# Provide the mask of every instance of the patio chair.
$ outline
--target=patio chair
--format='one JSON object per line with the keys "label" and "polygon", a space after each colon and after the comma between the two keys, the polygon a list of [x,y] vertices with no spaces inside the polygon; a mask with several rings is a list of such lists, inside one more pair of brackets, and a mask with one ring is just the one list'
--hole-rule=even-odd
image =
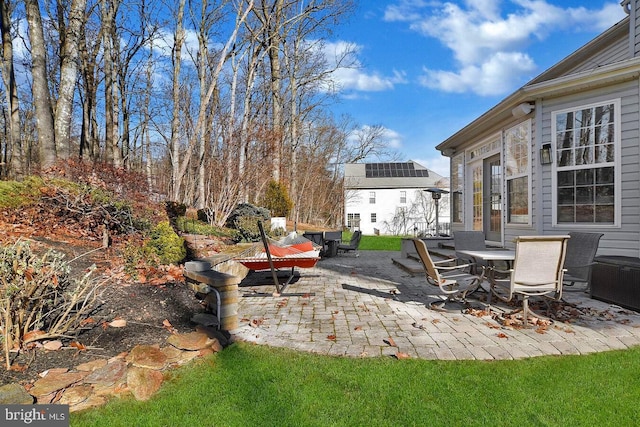
{"label": "patio chair", "polygon": [[475,274],[480,274],[477,270],[483,267],[486,267],[487,263],[482,260],[475,260],[457,252],[461,250],[487,250],[484,233],[480,231],[456,231],[453,233],[454,241],[454,247],[456,251],[456,257],[463,263],[470,263],[474,267],[470,273]]}
{"label": "patio chair", "polygon": [[342,252],[346,253],[352,251],[353,251],[356,257],[359,257],[358,250],[362,234],[360,230],[356,230],[353,234],[349,242],[350,243],[342,243],[338,244],[337,249],[338,253]]}
{"label": "patio chair", "polygon": [[567,244],[565,263],[566,272],[564,275],[564,282],[565,286],[572,286],[577,283],[581,283],[585,285],[585,291],[590,291],[591,275],[591,271],[594,264],[594,259],[598,249],[599,242],[604,233],[569,232],[570,239]]}
{"label": "patio chair", "polygon": [[[481,274],[481,270],[488,267],[488,262],[481,259],[474,259],[458,252],[462,250],[476,250],[483,251],[488,249],[485,240],[485,234],[481,231],[456,231],[453,233],[454,241],[454,247],[456,251],[456,257],[463,263],[471,264],[474,268],[469,273],[476,274]],[[509,264],[497,261],[502,269],[507,269]]]}
{"label": "patio chair", "polygon": [[523,326],[527,326],[529,307],[529,296],[550,296],[554,299],[560,300],[562,296],[562,288],[567,242],[570,238],[567,234],[560,236],[521,236],[516,239],[516,251],[513,266],[509,271],[502,271],[502,273],[510,273],[507,279],[495,279],[491,285],[494,292],[496,287],[501,287],[506,296],[500,298],[506,301],[511,301],[516,294],[522,297]]}
{"label": "patio chair", "polygon": [[337,255],[338,251],[338,246],[341,242],[342,234],[342,230],[338,230],[334,231],[325,231],[323,234],[323,244],[322,257],[333,257]]}
{"label": "patio chair", "polygon": [[480,286],[481,280],[481,276],[467,272],[473,266],[469,264],[455,265],[451,265],[456,259],[447,259],[440,261],[433,261],[425,243],[422,239],[412,239],[416,250],[424,269],[427,283],[434,286],[438,286],[441,292],[447,296],[446,300],[442,302],[440,308],[447,302],[459,299],[466,304],[466,295],[471,292],[475,291]]}

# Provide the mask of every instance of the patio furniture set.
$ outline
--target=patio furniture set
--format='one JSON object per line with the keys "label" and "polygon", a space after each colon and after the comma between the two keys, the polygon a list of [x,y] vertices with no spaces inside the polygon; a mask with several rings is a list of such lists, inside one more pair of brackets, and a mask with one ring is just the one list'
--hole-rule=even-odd
{"label": "patio furniture set", "polygon": [[[602,233],[581,233],[573,232],[568,235],[534,236],[522,236],[516,239],[515,250],[487,248],[483,233],[474,231],[454,232],[455,258],[436,261],[431,257],[424,241],[420,239],[413,239],[416,250],[423,265],[427,283],[438,286],[447,299],[438,303],[442,307],[450,301],[466,301],[467,296],[479,290],[485,290],[488,294],[488,307],[491,311],[493,297],[505,302],[510,302],[517,299],[522,301],[522,307],[514,311],[522,311],[523,324],[527,325],[530,297],[545,297],[560,301],[564,289],[579,289],[589,291],[591,273],[600,238]],[[482,287],[483,283],[487,283],[487,290]],[[576,287],[579,283],[584,286]]]}

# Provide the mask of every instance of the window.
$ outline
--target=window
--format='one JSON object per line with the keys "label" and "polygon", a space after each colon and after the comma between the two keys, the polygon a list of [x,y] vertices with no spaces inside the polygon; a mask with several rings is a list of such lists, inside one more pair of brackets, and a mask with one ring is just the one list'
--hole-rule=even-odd
{"label": "window", "polygon": [[473,199],[472,204],[473,226],[473,230],[478,231],[483,231],[483,166],[481,162],[474,165],[471,170],[472,182],[472,191]]}
{"label": "window", "polygon": [[406,191],[400,191],[400,202],[401,204],[405,204],[407,203],[406,194],[407,194]]}
{"label": "window", "polygon": [[353,229],[351,228],[356,228],[360,227],[360,214],[358,213],[350,213],[348,214],[347,215],[347,227]]}
{"label": "window", "polygon": [[555,149],[554,182],[556,202],[554,217],[554,224],[616,224],[620,213],[617,204],[616,184],[618,180],[616,167],[616,161],[619,156],[620,124],[620,101],[616,100],[601,104],[597,104],[576,109],[560,111],[552,114],[553,145]]}
{"label": "window", "polygon": [[376,223],[377,221],[377,214],[375,213],[371,213],[371,223]]}
{"label": "window", "polygon": [[531,145],[531,122],[528,120],[509,129],[505,133],[505,175],[507,186],[507,221],[511,223],[529,224],[530,220],[529,180],[530,168],[529,154]]}
{"label": "window", "polygon": [[463,207],[462,203],[463,199],[463,188],[464,178],[463,174],[464,168],[464,157],[462,154],[452,158],[451,163],[451,193],[452,215],[452,221],[456,223],[463,223]]}
{"label": "window", "polygon": [[375,204],[376,202],[376,193],[373,191],[372,190],[369,194],[369,203],[371,204]]}

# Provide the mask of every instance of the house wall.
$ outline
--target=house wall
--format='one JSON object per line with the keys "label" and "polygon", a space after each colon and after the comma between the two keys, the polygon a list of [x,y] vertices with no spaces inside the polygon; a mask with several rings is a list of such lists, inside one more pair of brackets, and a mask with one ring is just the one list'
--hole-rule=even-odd
{"label": "house wall", "polygon": [[606,50],[600,52],[578,66],[568,71],[566,74],[571,74],[592,69],[598,67],[605,65],[610,64],[629,59],[630,55],[629,50],[629,41],[627,37],[622,37],[617,40],[608,46]]}
{"label": "house wall", "polygon": [[640,55],[640,2],[636,0],[631,2],[630,7],[630,12],[629,16],[630,20],[630,32],[631,36],[629,40],[630,45],[629,48],[632,56],[634,57]]}
{"label": "house wall", "polygon": [[611,255],[640,256],[640,149],[639,80],[561,98],[545,100],[542,102],[541,137],[543,143],[551,143],[551,113],[555,111],[620,98],[621,102],[621,163],[617,166],[621,171],[621,186],[615,190],[621,191],[621,222],[619,227],[603,225],[587,226],[569,226],[565,225],[553,227],[552,208],[552,186],[551,165],[545,166],[543,179],[535,185],[541,185],[541,198],[542,218],[536,217],[534,221],[542,223],[542,234],[555,234],[573,231],[599,231],[605,233],[600,243],[598,255]]}
{"label": "house wall", "polygon": [[[403,207],[409,210],[423,190],[422,188],[392,188],[388,189],[355,189],[349,190],[349,194],[345,209],[344,225],[348,225],[348,218],[349,214],[357,213],[360,214],[360,229],[364,235],[373,235],[377,229],[380,234],[392,234],[393,230],[386,224],[392,222],[398,208]],[[447,195],[443,195],[443,202],[440,203],[439,216],[440,224],[448,222],[449,212]],[[414,223],[425,219],[410,218],[406,223],[407,234],[412,234]],[[401,191],[406,191],[406,203],[400,203],[400,195]],[[376,193],[375,204],[371,204],[369,200],[371,191]],[[372,224],[371,219],[371,213],[376,213],[376,222]]]}
{"label": "house wall", "polygon": [[[564,234],[571,231],[596,232],[605,232],[599,247],[598,255],[640,256],[640,82],[636,80],[626,83],[564,97],[540,100],[536,103],[535,115],[532,119],[531,170],[531,209],[532,221],[530,226],[504,223],[503,244],[507,247],[513,247],[513,242],[516,237],[524,235],[547,234]],[[620,98],[621,120],[621,158],[619,167],[621,172],[621,183],[617,190],[621,192],[621,221],[618,227],[603,225],[563,225],[553,226],[552,208],[554,204],[552,186],[552,165],[540,165],[539,150],[542,144],[551,143],[551,113],[555,111],[611,100]],[[471,229],[471,224],[451,223],[452,232]],[[493,133],[500,132],[518,123],[517,119],[492,130]],[[481,138],[476,141],[470,141],[467,148],[473,147]],[[465,177],[466,186],[465,191],[470,192],[467,177]],[[471,207],[465,202],[464,210],[468,213]],[[506,194],[506,182],[503,182],[503,194]]]}
{"label": "house wall", "polygon": [[[503,204],[502,215],[503,234],[501,242],[492,242],[507,247],[513,247],[515,238],[519,236],[540,234],[542,226],[536,222],[536,218],[540,216],[540,205],[537,201],[539,191],[536,183],[540,181],[539,149],[541,144],[537,137],[540,133],[539,128],[536,124],[535,114],[533,113],[526,117],[520,118],[512,118],[501,123],[496,127],[472,140],[465,147],[465,158],[469,159],[468,151],[473,149],[491,139],[490,135],[501,135],[501,145],[500,149],[501,161],[504,167],[503,154],[505,150],[504,132],[517,125],[531,119],[531,144],[529,156],[531,168],[529,177],[531,181],[531,195],[530,212],[532,219],[531,224],[508,223],[506,218],[507,204],[507,179],[502,179],[502,200]],[[470,219],[472,209],[471,202],[471,179],[469,175],[468,164],[465,160],[464,174],[465,190],[463,205],[465,223],[451,223],[451,232],[471,230],[473,226]]]}

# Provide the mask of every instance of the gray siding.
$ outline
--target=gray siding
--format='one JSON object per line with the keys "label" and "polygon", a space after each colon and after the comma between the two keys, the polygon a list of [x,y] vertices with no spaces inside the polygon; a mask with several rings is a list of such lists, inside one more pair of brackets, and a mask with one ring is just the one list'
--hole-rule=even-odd
{"label": "gray siding", "polygon": [[551,112],[557,110],[576,107],[587,104],[621,98],[621,162],[619,166],[621,173],[621,188],[617,189],[622,194],[621,209],[621,228],[603,227],[599,228],[587,227],[578,228],[574,227],[552,227],[552,211],[551,166],[546,172],[542,181],[543,234],[563,233],[571,231],[601,231],[605,233],[600,243],[598,255],[617,255],[640,256],[640,171],[639,124],[640,120],[639,109],[639,93],[638,81],[627,83],[591,92],[587,92],[567,97],[543,101],[542,118],[542,143],[551,142]]}
{"label": "gray siding", "polygon": [[640,2],[636,1],[632,1],[630,8],[630,29],[632,36],[630,37],[630,41],[632,45],[630,47],[630,51],[633,52],[633,56],[635,57],[640,55]]}
{"label": "gray siding", "polygon": [[617,40],[613,43],[605,50],[601,51],[586,61],[565,73],[565,75],[568,75],[579,72],[594,69],[606,65],[629,59],[629,40],[625,37]]}

